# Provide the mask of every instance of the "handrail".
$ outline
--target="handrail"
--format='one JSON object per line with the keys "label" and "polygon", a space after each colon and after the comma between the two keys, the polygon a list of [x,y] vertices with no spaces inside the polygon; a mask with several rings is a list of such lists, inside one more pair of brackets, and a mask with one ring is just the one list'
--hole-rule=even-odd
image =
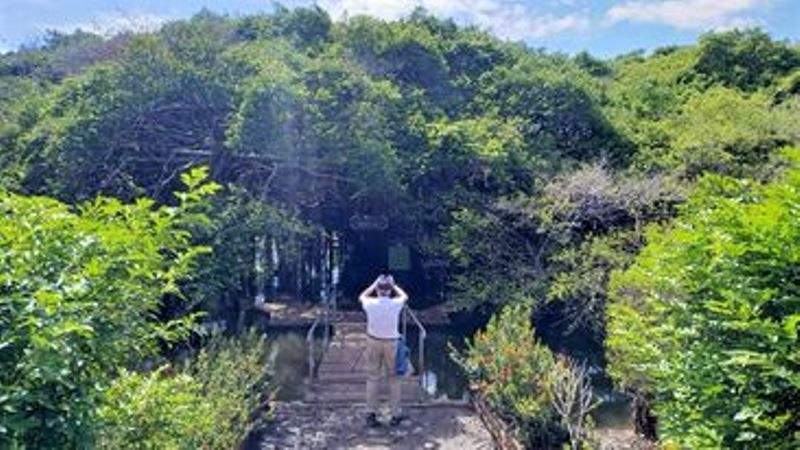
{"label": "handrail", "polygon": [[332,301],[329,299],[323,300],[323,312],[317,316],[308,331],[306,336],[306,340],[308,345],[308,355],[309,381],[313,380],[315,368],[314,347],[314,333],[317,327],[322,323],[324,327],[323,342],[322,341],[323,351],[326,349],[330,341],[331,319],[331,304],[333,302],[334,314],[336,309],[335,299],[335,295],[332,295]]}
{"label": "handrail", "polygon": [[309,373],[308,378],[310,382],[313,379],[315,366],[313,341],[314,339],[314,332],[317,327],[321,321],[322,316],[317,316],[308,331],[306,337],[307,342],[308,346],[308,367]]}
{"label": "handrail", "polygon": [[404,309],[402,328],[402,334],[405,341],[407,337],[408,317],[410,317],[419,330],[418,341],[418,372],[420,376],[420,382],[424,390],[427,392],[427,378],[425,374],[425,362],[424,358],[425,352],[425,342],[427,335],[427,331],[412,309],[407,306]]}

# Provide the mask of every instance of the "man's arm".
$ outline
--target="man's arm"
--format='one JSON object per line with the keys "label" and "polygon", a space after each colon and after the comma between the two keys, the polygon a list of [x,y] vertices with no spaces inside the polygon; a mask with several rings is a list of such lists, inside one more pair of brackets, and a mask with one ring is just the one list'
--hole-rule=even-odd
{"label": "man's arm", "polygon": [[396,290],[398,294],[398,298],[401,302],[405,302],[408,300],[408,296],[406,292],[398,285],[396,284],[397,283],[393,284],[394,289]]}
{"label": "man's arm", "polygon": [[368,287],[364,290],[363,290],[359,296],[359,299],[361,303],[365,302],[368,297],[369,297],[371,293],[373,293],[377,286],[378,282],[380,278],[378,278]]}

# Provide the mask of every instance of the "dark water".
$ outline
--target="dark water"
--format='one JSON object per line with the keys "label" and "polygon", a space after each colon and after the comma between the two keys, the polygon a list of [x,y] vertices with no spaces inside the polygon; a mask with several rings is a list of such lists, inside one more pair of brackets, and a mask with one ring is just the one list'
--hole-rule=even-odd
{"label": "dark water", "polygon": [[[274,383],[277,389],[275,393],[277,400],[302,400],[305,388],[304,381],[308,374],[308,344],[306,340],[306,329],[268,329],[267,334],[271,347],[270,355],[274,370]],[[316,343],[319,349],[319,338]]]}
{"label": "dark water", "polygon": [[[424,384],[428,394],[438,398],[457,399],[463,399],[467,391],[468,383],[462,370],[451,357],[453,349],[460,351],[464,349],[466,333],[456,328],[436,328],[428,331],[425,341],[424,374]],[[411,353],[411,360],[415,370],[419,370],[418,353],[419,344],[417,332],[409,330],[408,343]]]}

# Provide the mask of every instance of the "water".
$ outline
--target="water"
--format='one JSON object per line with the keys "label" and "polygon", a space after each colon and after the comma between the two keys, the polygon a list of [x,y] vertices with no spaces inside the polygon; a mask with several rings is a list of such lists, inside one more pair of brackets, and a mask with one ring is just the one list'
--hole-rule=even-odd
{"label": "water", "polygon": [[271,359],[274,369],[274,384],[276,388],[276,399],[286,401],[302,399],[304,394],[304,380],[308,373],[308,345],[306,339],[306,331],[302,329],[269,329],[267,333],[269,342],[271,346]]}
{"label": "water", "polygon": [[[453,360],[450,356],[453,349],[460,351],[464,349],[465,331],[454,328],[436,328],[428,331],[425,343],[425,370],[423,374],[425,381],[425,386],[428,393],[436,398],[463,399],[468,390],[468,382],[461,368]],[[418,371],[418,334],[409,330],[408,343],[411,353],[411,362]]]}
{"label": "water", "polygon": [[613,390],[612,392],[595,392],[596,395],[602,402],[591,414],[596,426],[598,429],[607,428],[627,428],[631,426],[631,401],[628,396]]}

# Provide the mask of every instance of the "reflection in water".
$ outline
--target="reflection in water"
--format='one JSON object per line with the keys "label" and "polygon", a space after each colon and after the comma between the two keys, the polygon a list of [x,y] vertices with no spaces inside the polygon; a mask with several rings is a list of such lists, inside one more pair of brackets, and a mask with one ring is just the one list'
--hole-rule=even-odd
{"label": "reflection in water", "polygon": [[[438,328],[429,330],[425,342],[425,385],[428,393],[434,397],[452,399],[463,399],[467,392],[467,380],[462,370],[450,357],[451,347],[460,350],[464,349],[466,332],[455,328]],[[409,330],[408,340],[414,366],[418,369],[418,334]]]}
{"label": "reflection in water", "polygon": [[304,380],[308,372],[308,350],[304,332],[300,330],[278,330],[272,329],[268,331],[268,340],[271,344],[271,352],[270,356],[274,373],[274,382],[277,389],[276,398],[283,401],[303,399],[304,389]]}
{"label": "reflection in water", "polygon": [[615,391],[603,393],[601,392],[596,393],[597,397],[603,402],[591,413],[597,428],[628,428],[631,424],[631,411],[630,406],[631,402],[628,396]]}

